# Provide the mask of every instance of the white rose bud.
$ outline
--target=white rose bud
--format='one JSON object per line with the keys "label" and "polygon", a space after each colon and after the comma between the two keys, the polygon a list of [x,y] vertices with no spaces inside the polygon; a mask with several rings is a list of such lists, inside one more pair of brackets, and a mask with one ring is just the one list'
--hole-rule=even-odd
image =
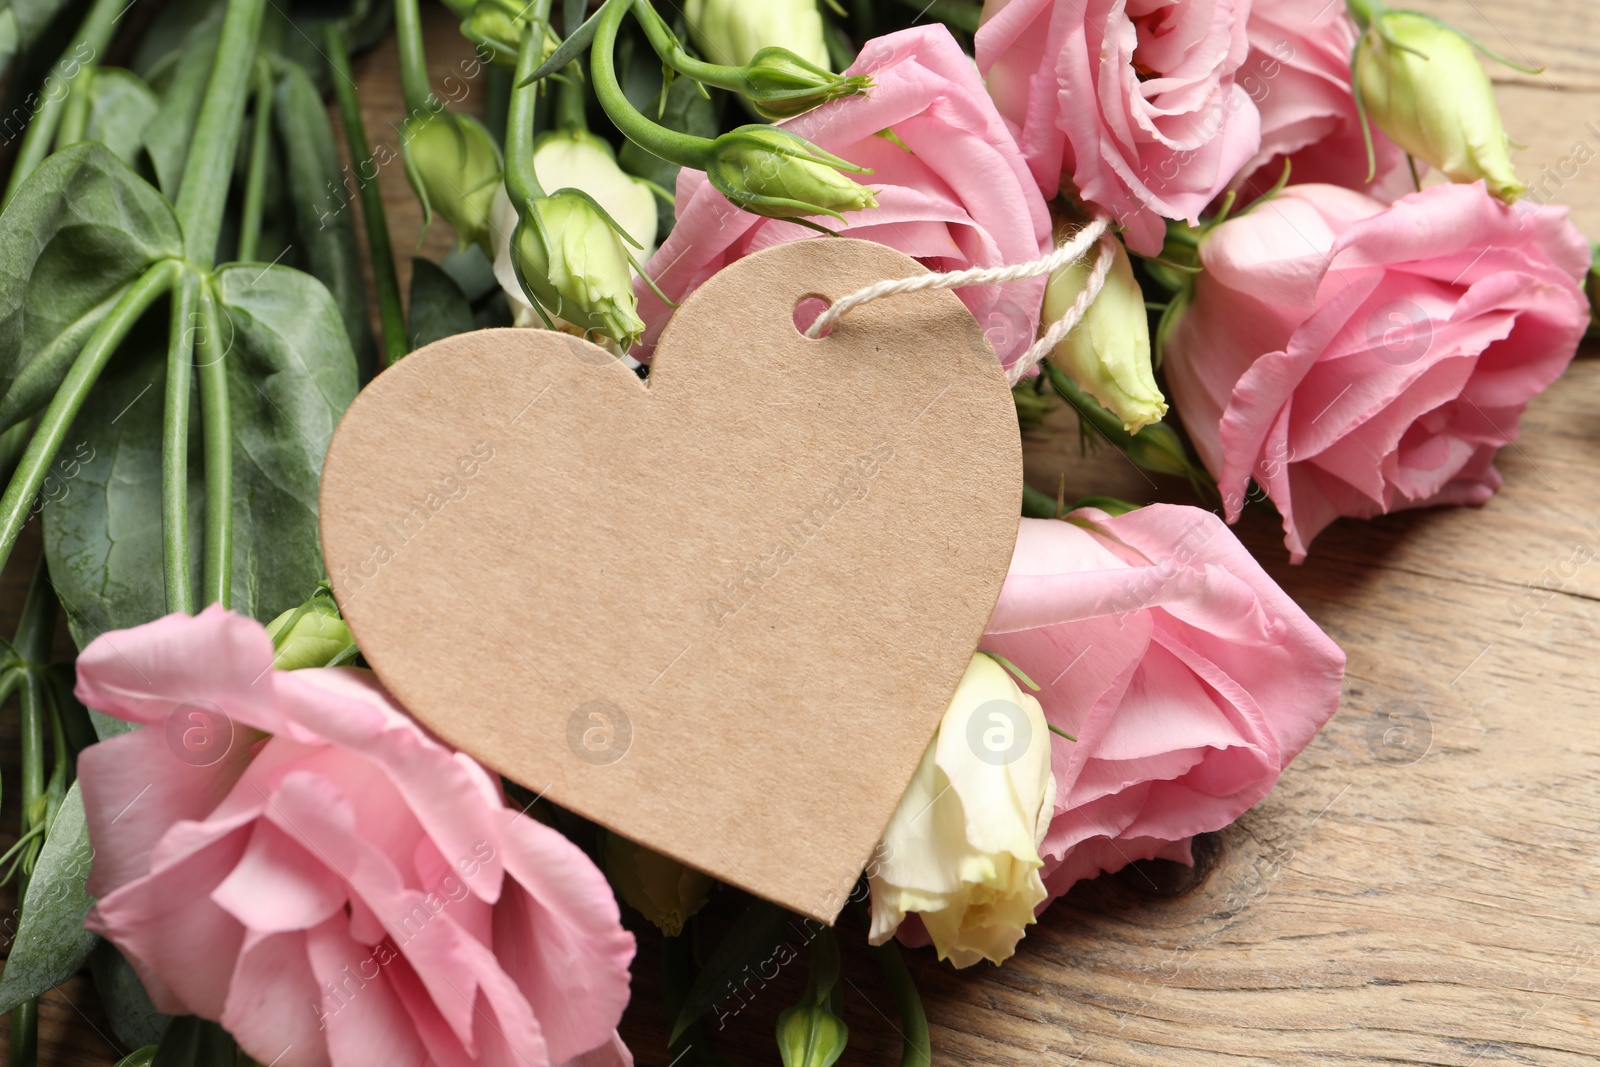
{"label": "white rose bud", "polygon": [[963,968],[985,958],[997,964],[1010,957],[1047,893],[1039,873],[1042,862],[1038,850],[1053,814],[1055,783],[1051,770],[1051,736],[1039,702],[1021,690],[1008,672],[989,656],[974,655],[949,707],[883,837],[876,863],[869,877],[872,896],[871,943],[880,945],[892,936],[907,913],[918,912],[941,958]]}

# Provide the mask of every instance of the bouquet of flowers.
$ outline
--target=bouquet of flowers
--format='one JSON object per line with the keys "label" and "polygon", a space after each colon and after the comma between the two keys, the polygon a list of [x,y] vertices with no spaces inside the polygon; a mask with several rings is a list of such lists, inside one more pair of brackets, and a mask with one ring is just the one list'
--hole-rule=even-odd
{"label": "bouquet of flowers", "polygon": [[[88,966],[129,1065],[632,1064],[622,1027],[639,937],[657,938],[667,1042],[649,1055],[685,1067],[717,1063],[717,1024],[802,920],[569,812],[439,740],[389,694],[346,625],[317,540],[318,485],[333,428],[364,383],[420,346],[486,326],[580,334],[644,376],[674,307],[730,263],[780,243],[845,235],[905,252],[953,286],[1007,371],[1021,428],[1066,403],[1084,432],[1197,503],[1149,505],[1024,489],[1013,561],[984,635],[837,925],[805,921],[808,982],[775,1025],[784,1067],[830,1067],[847,1048],[840,943],[870,942],[895,998],[906,1066],[931,1063],[926,1017],[900,949],[928,947],[952,968],[1004,964],[1052,902],[1079,881],[1146,859],[1190,862],[1194,836],[1225,827],[1264,796],[1339,704],[1345,657],[1229,531],[1247,504],[1277,511],[1294,562],[1335,519],[1489,500],[1525,405],[1563,372],[1592,321],[1593,251],[1565,217],[1517,179],[1478,43],[1434,18],[1369,0],[853,0],[686,0],[447,0],[473,56],[441,79],[429,69],[419,0],[281,6],[260,0],[177,0],[149,17],[125,0],[55,1],[0,10],[17,130],[0,223],[0,566],[38,515],[44,548],[13,640],[0,643],[0,693],[20,706],[22,827],[6,858],[21,904],[0,988],[15,1065],[34,1063],[38,997]],[[457,245],[440,263],[414,258],[404,301],[376,174],[399,161],[429,221],[443,219]],[[349,57],[386,39],[393,25],[406,110],[396,147],[368,142]],[[61,614],[79,654],[51,662]]]}

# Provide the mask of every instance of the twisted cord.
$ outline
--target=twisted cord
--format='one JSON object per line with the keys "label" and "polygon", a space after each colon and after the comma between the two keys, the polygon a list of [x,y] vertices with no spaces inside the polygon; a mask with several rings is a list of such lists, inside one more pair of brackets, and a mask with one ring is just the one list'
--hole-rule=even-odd
{"label": "twisted cord", "polygon": [[829,331],[850,311],[872,301],[907,293],[990,284],[1000,284],[1049,274],[1082,258],[1094,246],[1099,245],[1099,253],[1086,285],[1064,317],[1052,325],[1008,371],[1008,379],[1013,385],[1032,369],[1078,324],[1105,284],[1115,256],[1108,232],[1111,220],[1103,215],[1094,218],[1046,256],[1029,262],[998,267],[976,267],[958,271],[876,282],[830,304],[805,331],[806,338],[817,339]]}
{"label": "twisted cord", "polygon": [[1007,380],[1013,386],[1038,365],[1078,324],[1104,287],[1115,260],[1114,238],[1102,235],[1098,241],[1099,251],[1094,265],[1084,287],[1063,317],[1052,324],[1030,349],[1007,369]]}

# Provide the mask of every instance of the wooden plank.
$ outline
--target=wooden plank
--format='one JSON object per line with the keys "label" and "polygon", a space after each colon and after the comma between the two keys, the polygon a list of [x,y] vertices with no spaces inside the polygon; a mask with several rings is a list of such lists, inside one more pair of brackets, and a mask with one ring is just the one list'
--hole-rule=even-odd
{"label": "wooden plank", "polygon": [[[1274,1067],[1291,1064],[1590,1065],[1600,1047],[1600,712],[1595,649],[1600,646],[1600,560],[1574,565],[1578,546],[1599,552],[1600,360],[1591,352],[1531,407],[1520,441],[1501,455],[1506,486],[1484,509],[1425,511],[1335,525],[1316,541],[1308,564],[1289,567],[1273,517],[1252,511],[1237,530],[1277,579],[1350,653],[1344,706],[1267,798],[1232,827],[1200,840],[1196,870],[1152,862],[1080,886],[1049,910],[1007,966],[954,972],[925,950],[907,953],[931,1019],[934,1063]],[[1600,234],[1600,197],[1589,163],[1562,166],[1580,144],[1600,146],[1599,10],[1583,0],[1419,0],[1493,47],[1550,64],[1544,76],[1497,75],[1508,130],[1528,146],[1517,165],[1534,189],[1549,166],[1546,188],[1588,233]],[[1051,494],[1065,472],[1069,499],[1093,490],[1138,501],[1191,499],[1179,481],[1143,475],[1107,448],[1080,459],[1073,417],[1060,407],[1025,443],[1028,481]],[[901,1049],[890,995],[853,918],[842,929],[849,1064],[896,1063]],[[777,1062],[771,1041],[777,1013],[797,999],[805,979],[804,953],[770,977],[757,977],[708,1019],[719,1049],[748,1064]],[[45,999],[40,1064],[78,1067],[114,1059],[91,987],[82,977]],[[642,1065],[664,1067],[666,1024],[659,1011],[659,936],[640,928],[640,957],[624,1033]],[[358,79],[374,145],[404,116],[391,43],[358,62]],[[378,169],[404,274],[421,218],[397,160]],[[431,5],[428,39],[436,81],[470,53],[441,9]],[[38,543],[26,538],[0,583],[0,633],[12,627]],[[0,773],[15,782],[15,716],[0,714]],[[723,928],[739,902],[725,892],[708,911],[708,936]],[[422,253],[437,259],[451,239],[439,223]],[[0,827],[17,824],[14,795],[4,797]]]}
{"label": "wooden plank", "polygon": [[1491,65],[1495,79],[1555,90],[1600,89],[1600,54],[1595,43],[1600,34],[1600,8],[1588,0],[1520,0],[1514,4],[1505,0],[1408,0],[1390,6],[1423,11],[1443,19],[1478,41],[1482,46],[1523,67],[1543,68],[1540,73],[1527,74],[1502,66]]}

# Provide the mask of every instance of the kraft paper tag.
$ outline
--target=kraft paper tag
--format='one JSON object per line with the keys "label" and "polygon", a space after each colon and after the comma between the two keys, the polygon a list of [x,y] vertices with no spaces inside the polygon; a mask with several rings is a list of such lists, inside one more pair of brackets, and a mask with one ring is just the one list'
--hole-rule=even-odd
{"label": "kraft paper tag", "polygon": [[833,300],[873,282],[922,272],[916,261],[875,243],[821,238],[776,246],[728,266],[689,297],[663,334],[648,383],[591,343],[548,330],[485,330],[437,341],[384,372],[353,402],[331,442],[321,489],[321,537],[337,600],[367,660],[397,699],[441,738],[530,789],[634,840],[793,910],[832,922],[870,856],[978,643],[1002,585],[1017,535],[1022,461],[1013,404],[999,364],[974,319],[950,291],[881,299],[849,313],[828,337],[809,341],[794,326],[794,307],[807,296]]}

